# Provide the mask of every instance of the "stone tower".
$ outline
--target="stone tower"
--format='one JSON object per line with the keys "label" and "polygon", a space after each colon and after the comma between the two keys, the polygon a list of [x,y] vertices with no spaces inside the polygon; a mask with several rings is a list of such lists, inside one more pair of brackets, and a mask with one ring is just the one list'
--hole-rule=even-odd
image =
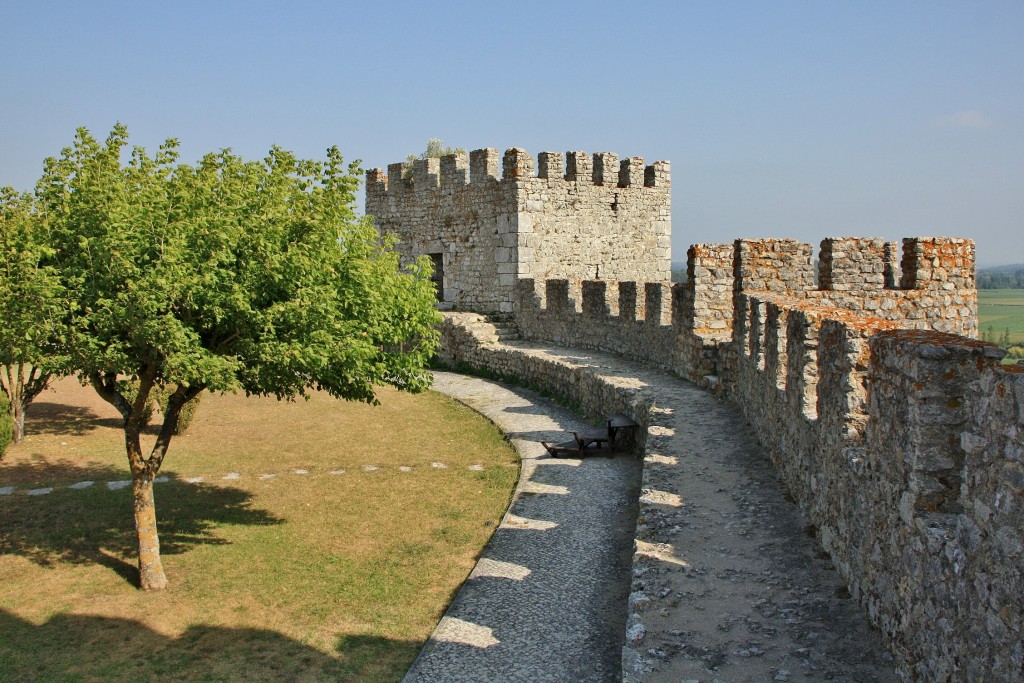
{"label": "stone tower", "polygon": [[397,248],[405,263],[428,254],[434,263],[441,307],[487,313],[512,312],[517,280],[531,278],[540,281],[551,278],[632,280],[669,280],[671,276],[671,224],[669,163],[661,161],[645,166],[643,158],[634,157],[621,160],[613,153],[543,152],[538,156],[535,173],[534,159],[521,148],[508,149],[501,161],[500,179],[498,150],[489,148],[444,157],[389,165],[386,175],[380,168],[367,171],[366,212],[373,217],[380,233],[397,236]]}

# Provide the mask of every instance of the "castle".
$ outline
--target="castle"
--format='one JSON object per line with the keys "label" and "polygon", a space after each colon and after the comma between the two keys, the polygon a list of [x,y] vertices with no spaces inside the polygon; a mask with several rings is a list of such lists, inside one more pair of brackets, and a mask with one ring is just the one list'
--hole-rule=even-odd
{"label": "castle", "polygon": [[[595,413],[630,412],[647,429],[658,425],[656,406],[633,389],[623,389],[573,368],[540,363],[530,353],[497,342],[494,324],[481,314],[510,314],[524,339],[612,352],[662,368],[732,400],[743,412],[873,624],[883,632],[904,677],[923,680],[1020,680],[1024,675],[1024,368],[999,366],[1003,351],[978,340],[973,241],[957,238],[908,237],[899,245],[874,238],[828,238],[821,243],[816,273],[812,246],[792,240],[739,239],[732,243],[691,245],[686,284],[669,283],[669,164],[618,159],[612,154],[561,154],[541,153],[537,164],[520,148],[506,151],[499,180],[496,149],[472,152],[467,183],[465,156],[415,162],[410,177],[404,164],[367,172],[367,208],[381,230],[396,235],[404,259],[429,253],[442,270],[441,307],[476,313],[448,313],[443,328],[443,359],[530,381]],[[653,453],[642,435],[638,448],[646,457]]]}

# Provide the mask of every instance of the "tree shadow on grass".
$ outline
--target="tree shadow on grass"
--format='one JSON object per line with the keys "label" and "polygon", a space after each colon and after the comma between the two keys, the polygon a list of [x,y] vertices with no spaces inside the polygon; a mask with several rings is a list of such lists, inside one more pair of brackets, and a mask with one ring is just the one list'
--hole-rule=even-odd
{"label": "tree shadow on grass", "polygon": [[[116,415],[102,416],[91,408],[57,402],[34,401],[26,411],[26,432],[30,435],[34,434],[56,436],[83,436],[101,427],[122,430],[124,421]],[[142,433],[153,435],[158,434],[161,417],[154,413],[153,422],[143,428]]]}
{"label": "tree shadow on grass", "polygon": [[346,636],[341,639],[334,657],[271,630],[193,625],[178,637],[168,637],[139,622],[127,619],[61,614],[38,626],[0,609],[0,667],[5,681],[45,681],[92,680],[115,681],[192,680],[213,681],[375,681],[398,680],[416,656],[420,643],[370,636]]}
{"label": "tree shadow on grass", "polygon": [[[110,568],[130,582],[138,582],[134,559],[137,553],[137,540],[134,527],[131,487],[109,490],[105,482],[125,480],[125,472],[111,467],[74,467],[76,481],[95,481],[92,486],[76,491],[63,486],[44,496],[29,496],[23,490],[0,498],[0,555],[19,555],[43,566],[59,564],[99,564]],[[171,482],[154,485],[162,554],[178,554],[200,545],[218,545],[227,543],[215,531],[219,525],[270,525],[283,523],[283,519],[251,505],[252,494],[236,488],[180,481],[172,476]],[[19,466],[4,467],[4,480],[17,480]]]}
{"label": "tree shadow on grass", "polygon": [[81,436],[95,429],[102,418],[94,411],[86,407],[54,402],[36,401],[31,404],[26,412],[26,431],[30,433],[64,436]]}

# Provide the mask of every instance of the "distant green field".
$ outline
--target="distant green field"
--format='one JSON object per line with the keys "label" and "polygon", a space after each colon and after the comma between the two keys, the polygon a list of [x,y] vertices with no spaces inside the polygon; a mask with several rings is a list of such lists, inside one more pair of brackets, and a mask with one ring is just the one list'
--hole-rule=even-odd
{"label": "distant green field", "polygon": [[1000,289],[996,290],[978,290],[979,305],[978,309],[979,319],[979,331],[986,331],[990,329],[999,337],[1009,328],[1011,342],[1024,343],[1024,290],[1016,289]]}

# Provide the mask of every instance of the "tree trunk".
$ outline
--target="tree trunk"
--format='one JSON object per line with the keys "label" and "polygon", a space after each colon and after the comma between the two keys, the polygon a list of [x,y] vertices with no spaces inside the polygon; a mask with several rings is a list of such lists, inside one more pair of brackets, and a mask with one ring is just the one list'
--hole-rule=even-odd
{"label": "tree trunk", "polygon": [[153,475],[146,472],[137,474],[133,472],[133,493],[135,522],[139,548],[138,561],[140,587],[144,590],[160,590],[165,588],[167,583],[160,557],[153,486]]}
{"label": "tree trunk", "polygon": [[124,432],[126,452],[132,474],[133,502],[138,548],[139,587],[144,590],[162,590],[168,585],[160,557],[153,483],[168,449],[182,405],[203,391],[203,386],[185,388],[181,384],[169,398],[164,420],[149,458],[143,458],[140,439],[141,417],[148,405],[157,374],[154,365],[143,365],[138,372],[139,387],[132,403],[118,390],[116,372],[94,373],[88,378],[98,395],[117,409],[124,418]]}
{"label": "tree trunk", "polygon": [[13,424],[12,437],[14,443],[20,443],[24,439],[25,427],[25,414],[28,407],[31,403],[48,385],[51,375],[33,366],[23,363],[4,366],[7,392]]}
{"label": "tree trunk", "polygon": [[25,410],[20,401],[12,403],[11,407],[13,414],[13,442],[17,444],[23,440],[24,436],[24,430]]}

